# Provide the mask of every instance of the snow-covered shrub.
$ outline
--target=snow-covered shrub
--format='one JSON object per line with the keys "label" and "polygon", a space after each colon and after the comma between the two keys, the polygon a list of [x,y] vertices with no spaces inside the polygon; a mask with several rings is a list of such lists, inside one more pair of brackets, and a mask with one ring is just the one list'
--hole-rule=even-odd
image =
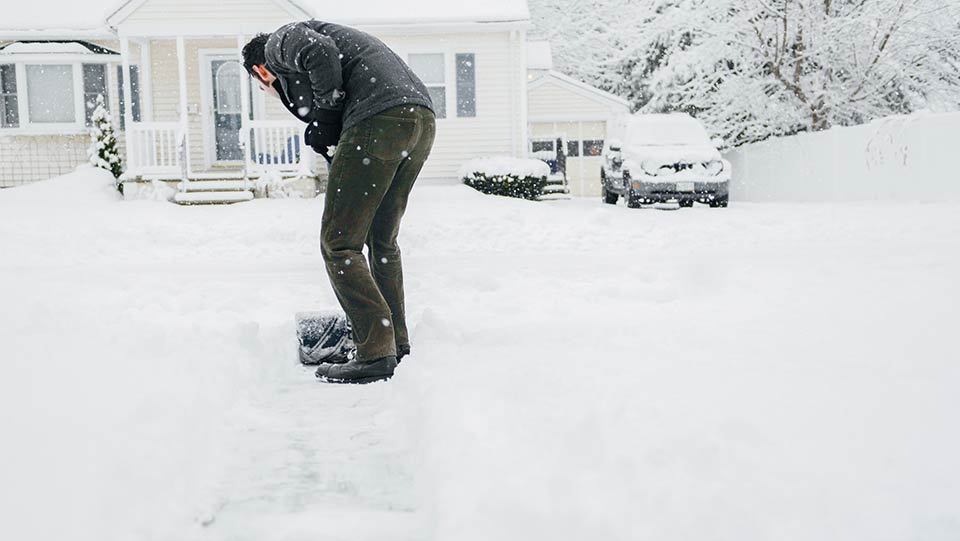
{"label": "snow-covered shrub", "polygon": [[549,166],[541,160],[531,159],[523,159],[506,156],[478,158],[465,163],[458,171],[458,177],[467,185],[483,193],[497,195],[536,200],[542,195],[550,170]]}
{"label": "snow-covered shrub", "polygon": [[302,197],[302,193],[293,189],[290,185],[298,180],[298,178],[285,179],[276,171],[268,173],[254,181],[254,188],[256,197],[265,198],[298,198]]}
{"label": "snow-covered shrub", "polygon": [[[92,165],[108,171],[113,175],[115,179],[119,179],[123,171],[116,137],[113,125],[112,116],[105,104],[103,95],[98,95],[92,118],[93,125],[91,129],[91,144],[88,150],[88,157]],[[123,192],[122,184],[117,181],[116,186],[119,192]]]}

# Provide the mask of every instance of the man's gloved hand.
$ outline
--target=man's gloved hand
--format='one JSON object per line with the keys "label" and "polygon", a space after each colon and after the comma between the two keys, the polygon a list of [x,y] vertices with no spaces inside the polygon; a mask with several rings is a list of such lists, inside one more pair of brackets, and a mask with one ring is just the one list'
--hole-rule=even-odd
{"label": "man's gloved hand", "polygon": [[333,158],[328,151],[328,147],[337,145],[339,140],[342,126],[339,122],[323,122],[316,120],[308,123],[304,133],[304,142],[309,146],[317,153],[321,155],[327,160],[328,164],[332,162]]}

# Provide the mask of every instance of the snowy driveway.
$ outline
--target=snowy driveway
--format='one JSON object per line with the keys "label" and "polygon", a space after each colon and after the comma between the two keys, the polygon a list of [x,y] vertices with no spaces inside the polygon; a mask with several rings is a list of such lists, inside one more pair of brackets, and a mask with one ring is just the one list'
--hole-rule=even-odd
{"label": "snowy driveway", "polygon": [[322,385],[296,363],[293,312],[335,306],[316,247],[322,200],[260,200],[230,207],[184,208],[163,203],[107,201],[82,176],[59,190],[39,185],[0,192],[0,435],[0,537],[7,539],[139,540],[504,539],[946,540],[960,537],[960,430],[960,364],[953,342],[960,316],[960,204],[735,204],[727,210],[630,210],[587,200],[535,203],[483,196],[465,187],[422,187],[415,190],[402,235],[413,351],[390,383],[347,388]]}

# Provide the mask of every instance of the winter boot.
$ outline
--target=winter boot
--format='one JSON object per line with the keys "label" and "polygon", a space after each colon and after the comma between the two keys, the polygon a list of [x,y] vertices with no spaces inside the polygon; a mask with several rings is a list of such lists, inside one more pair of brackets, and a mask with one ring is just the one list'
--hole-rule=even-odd
{"label": "winter boot", "polygon": [[388,356],[366,361],[354,359],[342,364],[324,363],[319,365],[316,372],[316,377],[325,383],[355,383],[360,384],[386,380],[391,378],[397,365],[397,356]]}

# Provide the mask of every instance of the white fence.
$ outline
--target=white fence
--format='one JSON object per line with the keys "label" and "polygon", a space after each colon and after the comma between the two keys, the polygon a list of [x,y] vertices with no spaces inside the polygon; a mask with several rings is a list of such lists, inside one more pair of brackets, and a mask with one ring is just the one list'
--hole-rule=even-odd
{"label": "white fence", "polygon": [[127,157],[127,168],[129,172],[138,175],[161,175],[175,178],[181,174],[182,161],[181,136],[181,124],[177,122],[133,122],[125,135],[129,138],[129,149]]}
{"label": "white fence", "polygon": [[241,136],[242,143],[246,146],[247,166],[250,174],[271,170],[286,172],[298,171],[301,167],[301,161],[309,161],[312,151],[304,143],[302,139],[303,125],[297,122],[281,121],[256,120],[249,122]]}
{"label": "white fence", "polygon": [[911,199],[920,200],[960,199],[960,156],[956,142],[960,137],[960,113],[938,114],[921,113],[912,115],[885,118],[866,125],[775,139],[741,147],[725,156],[733,164],[732,199],[745,201],[834,201]]}

